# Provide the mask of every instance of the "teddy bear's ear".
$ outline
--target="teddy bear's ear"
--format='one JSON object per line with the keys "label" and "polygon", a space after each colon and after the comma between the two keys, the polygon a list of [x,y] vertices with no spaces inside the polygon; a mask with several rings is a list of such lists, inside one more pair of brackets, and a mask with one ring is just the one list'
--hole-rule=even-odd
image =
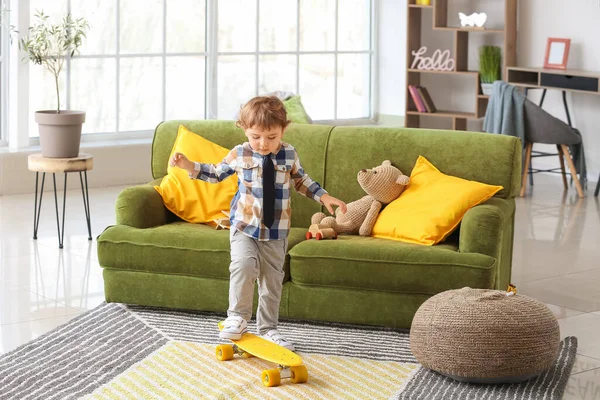
{"label": "teddy bear's ear", "polygon": [[383,160],[382,166],[391,166],[392,164],[390,160],[385,160],[384,162]]}

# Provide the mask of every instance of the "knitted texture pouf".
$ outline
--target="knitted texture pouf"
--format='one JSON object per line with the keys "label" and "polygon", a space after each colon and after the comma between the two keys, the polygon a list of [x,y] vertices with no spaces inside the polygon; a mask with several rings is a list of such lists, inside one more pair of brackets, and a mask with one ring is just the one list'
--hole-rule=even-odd
{"label": "knitted texture pouf", "polygon": [[558,322],[546,305],[527,296],[519,295],[506,296],[506,292],[495,290],[465,288],[442,292],[430,298],[421,305],[413,319],[410,334],[411,349],[415,357],[423,366],[460,381],[483,383],[520,382],[540,374],[552,365],[558,354],[560,339]]}

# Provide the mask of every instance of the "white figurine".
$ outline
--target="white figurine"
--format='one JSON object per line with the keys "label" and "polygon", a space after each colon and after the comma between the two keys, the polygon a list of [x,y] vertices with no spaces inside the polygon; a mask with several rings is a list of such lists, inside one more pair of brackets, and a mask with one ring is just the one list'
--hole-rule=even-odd
{"label": "white figurine", "polygon": [[468,16],[461,12],[458,13],[461,23],[461,27],[483,27],[487,19],[487,15],[484,13],[474,13]]}

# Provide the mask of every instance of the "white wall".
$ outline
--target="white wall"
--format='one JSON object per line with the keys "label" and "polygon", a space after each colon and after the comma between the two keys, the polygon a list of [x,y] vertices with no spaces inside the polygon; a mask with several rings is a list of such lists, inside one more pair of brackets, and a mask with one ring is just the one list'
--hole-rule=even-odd
{"label": "white wall", "polygon": [[[151,140],[143,140],[118,145],[114,142],[103,144],[90,143],[81,145],[81,152],[90,154],[94,157],[92,170],[87,173],[89,187],[101,187],[121,185],[129,185],[145,183],[152,180],[150,160],[151,150]],[[27,158],[29,154],[39,152],[39,148],[26,151],[0,152],[0,195],[5,195],[25,193],[33,193],[35,189],[35,173],[28,170],[27,165]],[[67,189],[80,189],[81,185],[78,174],[69,172],[67,182]],[[52,190],[52,175],[47,173],[44,187],[45,191]],[[57,190],[62,191],[64,180],[64,174],[57,174]],[[41,174],[39,184],[41,187]]]}
{"label": "white wall", "polygon": [[[547,37],[564,37],[572,39],[568,68],[600,72],[600,24],[600,3],[596,0],[579,0],[572,2],[561,0],[520,0],[518,14],[519,21],[518,28],[517,62],[519,66],[542,66]],[[379,105],[382,122],[403,116],[405,106],[406,56],[406,0],[381,0],[379,10]],[[595,181],[600,170],[600,133],[596,131],[600,124],[600,96],[576,93],[567,95],[573,123],[582,133],[586,152],[589,179]],[[426,76],[422,83],[437,92],[436,103],[438,99],[442,105],[451,99],[453,104],[459,103],[465,109],[472,109],[472,82],[433,76]],[[423,34],[423,42],[431,47],[429,53],[436,48],[452,48],[451,34],[444,32],[430,32],[432,10],[423,10]],[[470,35],[469,69],[477,69],[477,58],[476,49],[483,44],[494,44],[497,39],[491,34],[474,33]],[[546,96],[544,108],[555,116],[566,121],[560,91],[552,90]],[[444,124],[442,119],[431,117],[427,123],[433,127],[449,128],[449,120]],[[496,10],[502,1],[478,0],[480,6]],[[546,158],[534,162],[558,166],[558,160]],[[459,7],[471,8],[470,0],[457,0]],[[530,98],[537,102],[541,91],[531,91]],[[469,129],[479,129],[477,123],[469,123]],[[450,93],[446,98],[443,93]],[[453,10],[449,18],[455,14]],[[495,21],[492,15],[490,21]]]}
{"label": "white wall", "polygon": [[[568,68],[600,72],[600,3],[596,0],[580,0],[569,2],[562,0],[520,0],[519,5],[519,22],[517,62],[519,66],[543,66],[547,37],[571,38],[571,45],[568,63]],[[585,148],[589,179],[596,182],[600,168],[600,96],[596,95],[574,93],[567,96],[573,125],[581,131]],[[543,108],[566,122],[561,92],[553,90],[547,93]],[[539,98],[540,93],[535,94],[531,93],[530,98],[536,102]]]}

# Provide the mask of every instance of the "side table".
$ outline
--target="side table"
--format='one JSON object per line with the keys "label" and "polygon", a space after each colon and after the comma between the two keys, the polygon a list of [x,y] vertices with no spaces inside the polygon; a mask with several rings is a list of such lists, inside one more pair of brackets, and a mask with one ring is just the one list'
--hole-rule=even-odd
{"label": "side table", "polygon": [[[87,171],[93,169],[93,157],[88,154],[80,153],[78,157],[70,158],[45,158],[40,153],[28,155],[28,170],[36,172],[36,183],[34,209],[34,224],[33,239],[37,239],[37,235],[46,173],[52,173],[53,179],[55,204],[58,232],[59,248],[63,248],[66,196],[67,174],[71,172],[79,172],[88,232],[88,240],[92,240],[91,234],[90,213],[88,185],[87,178]],[[64,173],[64,187],[63,198],[62,223],[60,223],[56,188],[56,173]],[[43,172],[39,198],[38,204],[38,184],[40,171],[42,174]]]}

